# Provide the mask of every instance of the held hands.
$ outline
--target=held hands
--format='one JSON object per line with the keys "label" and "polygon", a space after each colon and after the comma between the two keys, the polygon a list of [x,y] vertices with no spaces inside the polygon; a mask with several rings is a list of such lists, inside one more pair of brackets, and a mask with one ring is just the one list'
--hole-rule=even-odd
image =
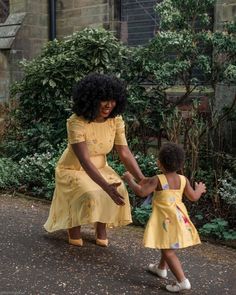
{"label": "held hands", "polygon": [[206,185],[202,182],[198,182],[200,183],[195,182],[195,191],[197,191],[201,194],[206,193]]}
{"label": "held hands", "polygon": [[121,186],[121,182],[117,183],[115,183],[109,184],[105,191],[107,192],[107,193],[117,205],[123,205],[121,206],[125,205],[124,198],[118,193],[117,188],[120,184]]}

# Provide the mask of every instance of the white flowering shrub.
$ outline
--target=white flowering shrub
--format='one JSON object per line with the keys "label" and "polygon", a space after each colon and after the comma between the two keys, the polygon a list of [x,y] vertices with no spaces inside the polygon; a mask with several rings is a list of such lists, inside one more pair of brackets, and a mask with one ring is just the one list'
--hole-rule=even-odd
{"label": "white flowering shrub", "polygon": [[227,204],[236,206],[236,181],[231,174],[227,171],[226,171],[224,176],[225,177],[220,180],[220,184],[219,193],[221,197]]}

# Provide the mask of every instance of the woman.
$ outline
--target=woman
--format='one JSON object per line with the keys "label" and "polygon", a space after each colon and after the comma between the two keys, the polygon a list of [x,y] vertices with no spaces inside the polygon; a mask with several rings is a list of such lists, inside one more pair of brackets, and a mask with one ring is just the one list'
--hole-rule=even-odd
{"label": "woman", "polygon": [[51,232],[62,229],[68,229],[69,243],[78,246],[83,246],[83,241],[81,235],[81,225],[95,223],[96,244],[100,246],[108,246],[108,241],[106,231],[106,226],[119,226],[126,225],[132,222],[129,200],[127,191],[119,175],[107,164],[106,155],[115,147],[121,161],[129,172],[133,174],[137,181],[141,181],[144,177],[134,157],[128,147],[125,136],[124,121],[120,115],[124,110],[126,102],[126,91],[123,83],[115,77],[93,73],[84,78],[75,88],[73,98],[74,104],[72,109],[74,113],[67,121],[68,142],[68,146],[61,157],[56,168],[56,185],[48,219],[44,226],[47,231]]}

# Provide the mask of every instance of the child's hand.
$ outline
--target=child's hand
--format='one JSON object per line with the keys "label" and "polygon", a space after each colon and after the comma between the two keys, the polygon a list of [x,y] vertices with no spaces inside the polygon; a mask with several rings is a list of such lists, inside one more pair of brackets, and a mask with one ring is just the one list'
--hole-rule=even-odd
{"label": "child's hand", "polygon": [[198,191],[200,194],[205,193],[206,193],[206,185],[202,182],[198,182],[200,183],[195,182],[195,191]]}
{"label": "child's hand", "polygon": [[127,182],[134,180],[134,179],[133,175],[129,172],[125,172],[122,177],[123,180]]}

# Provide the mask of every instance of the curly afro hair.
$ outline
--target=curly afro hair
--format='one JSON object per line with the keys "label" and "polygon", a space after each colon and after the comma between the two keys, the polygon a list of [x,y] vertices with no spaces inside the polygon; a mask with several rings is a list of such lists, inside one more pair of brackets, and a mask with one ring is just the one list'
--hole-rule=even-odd
{"label": "curly afro hair", "polygon": [[114,76],[96,73],[91,73],[81,80],[78,84],[74,86],[73,93],[73,103],[72,111],[79,116],[83,116],[87,120],[91,122],[97,117],[99,110],[100,102],[103,101],[115,100],[117,104],[109,116],[109,118],[112,118],[123,113],[124,112],[127,99],[126,98],[126,88],[124,82]]}
{"label": "curly afro hair", "polygon": [[184,163],[185,155],[183,148],[179,145],[171,142],[167,143],[165,143],[161,148],[159,152],[159,156],[158,158],[161,164],[167,173],[168,172],[175,172],[181,169]]}

